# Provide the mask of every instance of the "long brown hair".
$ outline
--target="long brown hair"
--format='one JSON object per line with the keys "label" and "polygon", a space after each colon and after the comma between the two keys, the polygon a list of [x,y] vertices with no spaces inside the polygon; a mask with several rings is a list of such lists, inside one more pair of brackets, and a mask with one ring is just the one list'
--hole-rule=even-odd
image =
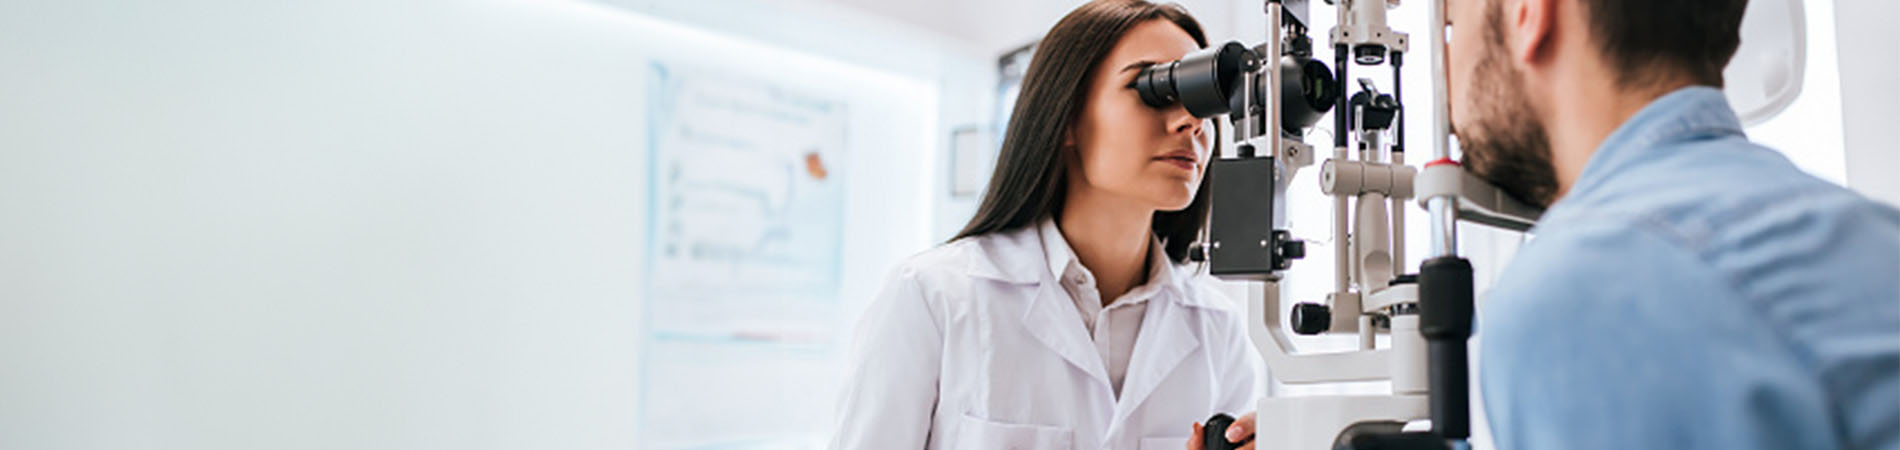
{"label": "long brown hair", "polygon": [[[1185,30],[1202,49],[1208,45],[1202,27],[1179,4],[1158,4],[1140,0],[1096,0],[1079,7],[1060,20],[1037,45],[1004,136],[996,167],[984,196],[973,218],[952,240],[994,232],[1020,229],[1061,211],[1067,188],[1066,166],[1076,153],[1063,148],[1063,141],[1085,106],[1095,70],[1127,31],[1138,24],[1157,19],[1166,20]],[[1201,184],[1189,206],[1179,211],[1156,211],[1152,225],[1153,232],[1165,243],[1165,253],[1176,263],[1185,261],[1188,248],[1205,224],[1208,208],[1207,176],[1202,173]],[[1218,147],[1221,137],[1216,127],[1213,140]]]}

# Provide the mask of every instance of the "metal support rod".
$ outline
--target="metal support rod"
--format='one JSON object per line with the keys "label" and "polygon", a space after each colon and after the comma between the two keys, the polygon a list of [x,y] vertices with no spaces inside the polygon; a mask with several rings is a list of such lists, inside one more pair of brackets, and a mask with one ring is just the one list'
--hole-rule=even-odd
{"label": "metal support rod", "polygon": [[[1404,166],[1405,130],[1406,102],[1403,96],[1402,70],[1401,72],[1403,52],[1392,51],[1388,59],[1392,68],[1393,96],[1400,105],[1390,157],[1390,162],[1395,166]],[[1390,215],[1393,230],[1391,234],[1392,244],[1391,253],[1394,267],[1399,268],[1407,267],[1405,238],[1406,232],[1404,217],[1408,199],[1395,197],[1390,200]],[[1403,268],[1398,273],[1404,273]]]}
{"label": "metal support rod", "polygon": [[1286,161],[1281,140],[1281,94],[1278,63],[1284,51],[1282,39],[1283,15],[1284,5],[1278,0],[1268,0],[1266,7],[1268,29],[1265,55],[1260,55],[1260,73],[1267,77],[1262,108],[1265,121],[1260,133],[1268,138],[1264,141],[1269,145],[1268,154],[1275,157],[1277,161]]}
{"label": "metal support rod", "polygon": [[[1402,274],[1406,271],[1402,268],[1407,267],[1406,254],[1406,243],[1405,212],[1409,200],[1395,196],[1389,199],[1389,212],[1392,230],[1391,234],[1391,246],[1390,252],[1392,259],[1392,267],[1397,268],[1395,275]],[[1390,156],[1392,165],[1396,167],[1402,167],[1404,163],[1403,153],[1394,151]]]}
{"label": "metal support rod", "polygon": [[[1350,223],[1348,194],[1336,191],[1333,195],[1334,202],[1333,209],[1333,221],[1335,281],[1333,292],[1338,296],[1342,296],[1347,293],[1351,278],[1351,238],[1349,234]],[[1343,161],[1347,159],[1343,146],[1335,150],[1335,160]]]}
{"label": "metal support rod", "polygon": [[1400,103],[1400,110],[1396,120],[1395,135],[1394,143],[1391,151],[1395,154],[1403,153],[1405,146],[1405,118],[1402,75],[1401,70],[1403,52],[1392,51],[1388,59],[1392,68],[1393,97]]}
{"label": "metal support rod", "polygon": [[[1421,325],[1420,331],[1428,341],[1430,407],[1434,433],[1444,439],[1463,440],[1469,437],[1470,415],[1469,407],[1468,340],[1471,335],[1475,303],[1472,270],[1469,262],[1457,256],[1456,227],[1457,198],[1450,196],[1430,197],[1426,202],[1432,225],[1432,255],[1421,267],[1419,280]],[[1445,0],[1431,0],[1429,26],[1433,88],[1433,157],[1428,166],[1449,159],[1449,110],[1445,31]]]}
{"label": "metal support rod", "polygon": [[1435,433],[1446,439],[1461,440],[1470,437],[1468,352],[1465,339],[1428,339],[1428,379],[1431,414]]}
{"label": "metal support rod", "polygon": [[[1256,79],[1260,74],[1251,71],[1243,73],[1240,91],[1242,102],[1242,110],[1233,113],[1239,120],[1232,121],[1238,128],[1236,132],[1237,141],[1243,146],[1248,146],[1254,135],[1253,121],[1248,113],[1254,106],[1252,89]],[[1244,151],[1237,151],[1237,157],[1244,158],[1254,157],[1254,152]]]}
{"label": "metal support rod", "polygon": [[[1445,0],[1431,0],[1429,30],[1431,55],[1430,61],[1433,94],[1432,99],[1433,118],[1432,123],[1432,160],[1428,164],[1450,159],[1449,134],[1449,108],[1446,60],[1447,48],[1445,38]],[[1455,256],[1457,252],[1456,199],[1451,197],[1440,197],[1425,200],[1431,223],[1431,257]]]}
{"label": "metal support rod", "polygon": [[[1342,298],[1347,295],[1351,273],[1350,266],[1351,256],[1349,228],[1350,224],[1348,213],[1350,206],[1345,193],[1335,193],[1333,209],[1333,240],[1335,279],[1333,292],[1335,298]],[[1335,120],[1335,143],[1334,160],[1344,161],[1349,158],[1349,137],[1353,132],[1351,128],[1349,100],[1345,93],[1351,61],[1348,46],[1344,44],[1335,45],[1336,83],[1341,91],[1334,108]]]}
{"label": "metal support rod", "polygon": [[1445,29],[1445,0],[1431,0],[1429,29],[1430,67],[1433,94],[1432,99],[1432,160],[1450,158],[1449,137],[1449,116],[1448,83],[1446,63],[1447,49],[1444,33]]}
{"label": "metal support rod", "polygon": [[1468,352],[1467,342],[1472,332],[1473,300],[1472,271],[1469,262],[1456,256],[1431,258],[1421,265],[1419,290],[1420,300],[1420,332],[1428,342],[1428,387],[1433,431],[1442,438],[1460,440],[1470,436]]}
{"label": "metal support rod", "polygon": [[1349,47],[1343,43],[1334,46],[1335,53],[1336,85],[1340,91],[1334,109],[1335,118],[1334,143],[1336,148],[1346,148],[1348,143],[1347,135],[1351,132],[1349,128],[1349,119],[1350,113],[1348,104],[1350,96],[1346,94],[1349,68],[1351,63],[1349,56]]}
{"label": "metal support rod", "polygon": [[1455,218],[1455,208],[1453,199],[1446,197],[1437,197],[1426,200],[1427,211],[1430,222],[1430,252],[1427,257],[1455,256],[1457,244]]}

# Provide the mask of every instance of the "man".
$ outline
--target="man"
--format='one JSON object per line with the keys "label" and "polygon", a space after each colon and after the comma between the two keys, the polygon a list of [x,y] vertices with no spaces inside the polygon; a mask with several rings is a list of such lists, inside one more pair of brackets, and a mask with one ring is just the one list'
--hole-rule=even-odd
{"label": "man", "polygon": [[1449,0],[1452,121],[1469,169],[1523,200],[1549,209],[1480,308],[1481,388],[1500,449],[1767,449],[1900,448],[1900,212],[1801,172],[1776,151],[1750,143],[1720,90],[1723,69],[1736,49],[1745,0]]}

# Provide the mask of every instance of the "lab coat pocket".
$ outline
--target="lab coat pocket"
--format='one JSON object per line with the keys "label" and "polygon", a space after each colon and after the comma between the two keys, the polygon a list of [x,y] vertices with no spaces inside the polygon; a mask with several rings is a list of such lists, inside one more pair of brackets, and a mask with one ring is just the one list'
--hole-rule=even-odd
{"label": "lab coat pocket", "polygon": [[1072,449],[1073,430],[1061,427],[1004,423],[979,418],[966,413],[954,441],[949,447],[956,450],[997,450],[1002,449],[1017,450]]}
{"label": "lab coat pocket", "polygon": [[1139,450],[1174,450],[1185,449],[1188,437],[1184,436],[1180,437],[1153,437],[1143,438],[1140,442]]}

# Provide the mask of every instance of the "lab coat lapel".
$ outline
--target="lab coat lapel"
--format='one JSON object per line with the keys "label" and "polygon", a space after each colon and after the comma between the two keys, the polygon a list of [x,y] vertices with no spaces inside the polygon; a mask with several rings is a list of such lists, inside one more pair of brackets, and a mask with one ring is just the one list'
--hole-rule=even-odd
{"label": "lab coat lapel", "polygon": [[1031,226],[1005,232],[982,235],[977,242],[983,254],[981,258],[973,258],[969,273],[974,276],[1000,281],[1013,285],[1010,289],[1034,289],[1021,317],[1021,324],[1034,339],[1093,380],[1103,396],[1113,396],[1113,391],[1107,376],[1106,366],[1097,352],[1080,318],[1080,313],[1069,296],[1059,285],[1047,268],[1047,257],[1042,249],[1037,228]]}
{"label": "lab coat lapel", "polygon": [[[1194,329],[1197,325],[1190,314],[1192,310],[1177,298],[1154,298],[1149,301],[1148,311],[1139,332],[1119,401],[1117,402],[1115,419],[1108,433],[1109,437],[1116,435],[1135,411],[1186,358],[1203,344]],[[1169,291],[1162,296],[1181,296],[1181,291]]]}
{"label": "lab coat lapel", "polygon": [[1073,302],[1054,280],[1044,277],[1036,289],[1036,294],[1027,307],[1022,319],[1023,325],[1036,340],[1053,350],[1069,363],[1090,376],[1104,393],[1112,395],[1105,364],[1096,350],[1081,322],[1080,315]]}

